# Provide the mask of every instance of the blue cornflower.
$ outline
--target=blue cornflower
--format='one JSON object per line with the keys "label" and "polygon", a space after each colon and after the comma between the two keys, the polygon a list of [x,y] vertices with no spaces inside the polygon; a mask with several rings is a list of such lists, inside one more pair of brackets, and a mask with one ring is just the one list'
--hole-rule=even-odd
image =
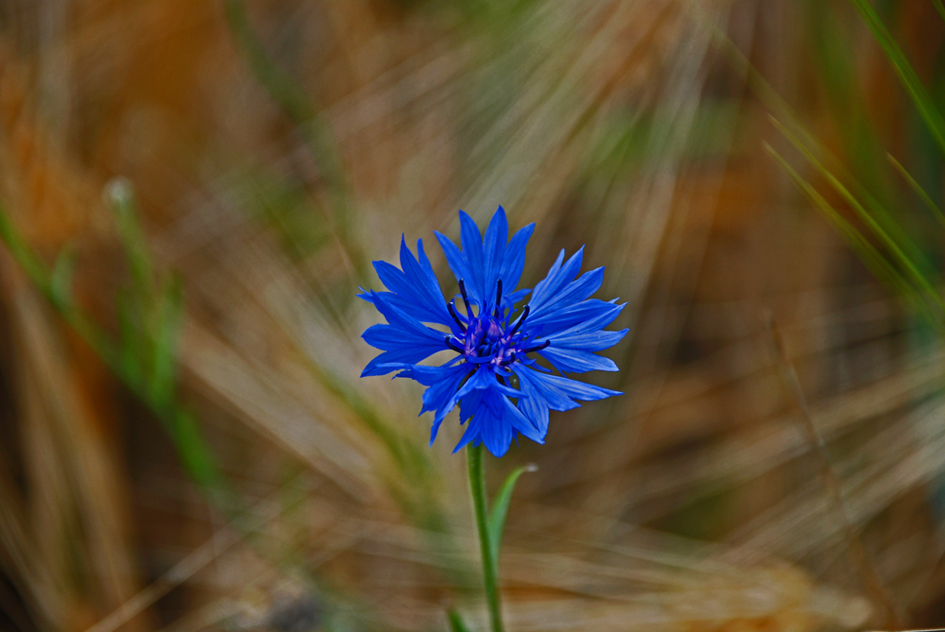
{"label": "blue cornflower", "polygon": [[[594,370],[617,371],[614,362],[595,353],[615,345],[628,331],[604,331],[626,305],[589,298],[602,285],[603,267],[578,276],[583,259],[583,247],[565,262],[563,249],[544,280],[531,289],[516,289],[523,271],[526,245],[534,229],[534,224],[523,227],[508,242],[508,224],[504,210],[499,206],[483,236],[469,215],[460,210],[462,250],[441,233],[435,233],[461,292],[446,302],[420,239],[416,258],[401,237],[400,268],[380,260],[373,264],[388,292],[367,291],[359,296],[375,305],[388,322],[372,326],[362,335],[366,342],[383,351],[366,366],[361,377],[398,372],[397,377],[411,378],[426,386],[421,413],[435,411],[431,435],[431,445],[444,418],[459,404],[461,423],[470,422],[454,453],[469,443],[484,444],[495,457],[503,456],[518,433],[542,444],[548,428],[549,410],[562,411],[579,407],[577,401],[592,401],[622,393],[569,379],[563,375]],[[440,366],[420,365],[421,361],[438,352],[449,352],[454,356]],[[540,356],[562,375],[555,375],[535,360]],[[520,309],[516,307],[531,292],[530,300]]]}

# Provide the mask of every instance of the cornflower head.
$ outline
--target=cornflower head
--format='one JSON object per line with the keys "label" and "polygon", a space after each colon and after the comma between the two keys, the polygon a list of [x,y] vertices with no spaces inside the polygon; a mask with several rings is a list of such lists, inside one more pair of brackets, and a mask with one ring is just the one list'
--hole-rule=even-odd
{"label": "cornflower head", "polygon": [[[361,377],[396,373],[396,377],[411,378],[426,386],[421,413],[435,412],[431,435],[431,445],[444,418],[459,405],[461,423],[469,423],[454,452],[469,444],[483,444],[495,457],[502,457],[519,434],[542,444],[548,429],[550,410],[562,411],[579,407],[578,401],[598,400],[622,393],[571,379],[566,375],[594,370],[617,371],[614,361],[595,354],[618,343],[628,331],[604,331],[626,304],[590,298],[602,284],[603,267],[579,275],[583,257],[583,247],[565,261],[563,249],[545,278],[532,289],[517,289],[524,266],[526,245],[534,229],[533,223],[517,231],[509,242],[506,212],[499,206],[483,236],[472,219],[460,210],[462,250],[441,233],[435,233],[458,284],[459,293],[446,301],[420,239],[415,257],[401,237],[400,268],[381,260],[373,264],[388,292],[365,291],[360,297],[373,304],[388,322],[369,327],[362,336],[368,344],[383,351],[366,366]],[[438,367],[419,363],[439,352],[448,352],[453,356]],[[559,375],[537,362],[542,357]]]}

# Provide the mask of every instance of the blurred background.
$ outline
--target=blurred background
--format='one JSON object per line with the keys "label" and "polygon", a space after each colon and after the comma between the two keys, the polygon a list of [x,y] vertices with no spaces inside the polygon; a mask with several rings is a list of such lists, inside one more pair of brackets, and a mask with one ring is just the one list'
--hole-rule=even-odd
{"label": "blurred background", "polygon": [[483,225],[501,203],[514,229],[536,221],[522,284],[540,280],[559,252],[586,245],[586,267],[608,267],[600,297],[629,303],[615,325],[631,332],[609,355],[623,370],[587,379],[626,394],[553,417],[546,446],[525,443],[486,465],[493,491],[516,465],[536,463],[515,490],[501,562],[509,630],[808,631],[945,626],[945,414],[941,284],[945,82],[945,8],[939,0],[353,0],[0,0],[0,366],[0,629],[105,632],[447,630],[446,610],[455,606],[475,629],[486,629],[463,456],[450,453],[461,432],[452,417],[431,449],[416,383],[357,377],[374,352],[359,335],[380,316],[356,295],[359,287],[381,288],[369,262],[395,259],[400,239],[423,239],[444,284],[450,275],[431,231],[457,237],[459,207]]}

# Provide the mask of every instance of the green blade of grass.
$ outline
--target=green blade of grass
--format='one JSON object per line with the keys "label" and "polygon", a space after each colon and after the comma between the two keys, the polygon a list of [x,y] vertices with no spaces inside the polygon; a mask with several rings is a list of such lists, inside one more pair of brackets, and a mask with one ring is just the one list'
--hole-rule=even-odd
{"label": "green blade of grass", "polygon": [[[92,349],[115,376],[123,382],[136,397],[149,407],[173,438],[185,470],[194,481],[205,487],[211,495],[223,493],[224,481],[210,449],[194,416],[175,400],[172,406],[161,406],[153,399],[141,373],[130,369],[127,357],[122,350],[88,315],[72,302],[65,303],[57,299],[57,292],[53,286],[53,275],[24,239],[12,222],[4,207],[0,203],[0,238],[40,292],[46,297],[67,323]],[[126,325],[135,331],[141,331],[141,323],[130,322]],[[128,310],[124,317],[134,320],[136,313],[132,310]]]}
{"label": "green blade of grass", "polygon": [[[744,76],[746,83],[772,113],[772,117],[778,119],[774,122],[780,129],[789,131],[792,142],[815,148],[818,154],[830,159],[831,164],[840,164],[838,160],[811,134],[799,122],[793,110],[757,70],[721,29],[707,18],[700,7],[694,3],[689,6],[701,19],[701,23],[712,32],[716,44],[738,73]],[[848,173],[844,171],[843,176],[853,184],[854,189],[864,200],[888,233],[899,236],[901,243],[919,260],[925,258],[903,232],[901,227],[868,192],[866,188]]]}
{"label": "green blade of grass", "polygon": [[764,148],[781,166],[799,188],[834,226],[843,238],[858,255],[874,276],[903,297],[920,313],[939,329],[943,328],[942,320],[933,308],[923,299],[923,295],[885,258],[867,238],[840,214],[813,186],[797,173],[778,152],[766,143]]}
{"label": "green blade of grass", "polygon": [[466,625],[458,611],[454,608],[450,608],[447,613],[451,632],[471,632],[471,629]]}
{"label": "green blade of grass", "polygon": [[910,186],[916,194],[941,224],[945,225],[945,215],[928,194],[895,158],[891,154],[887,154],[887,159],[900,175]]}
{"label": "green blade of grass", "polygon": [[154,354],[152,360],[149,387],[150,396],[158,407],[173,406],[177,374],[178,343],[180,331],[183,323],[183,300],[182,285],[179,277],[173,276],[167,280],[159,301],[154,344]]}
{"label": "green blade of grass", "polygon": [[[868,0],[851,0],[866,22],[870,30],[890,61],[903,86],[919,111],[930,132],[938,144],[941,150],[945,153],[945,122],[935,105],[930,95],[900,48]],[[937,7],[941,5],[938,1]]]}
{"label": "green blade of grass", "polygon": [[367,277],[359,244],[352,232],[351,218],[352,212],[348,199],[349,184],[340,153],[328,123],[296,81],[287,73],[278,67],[266,50],[250,24],[244,0],[224,0],[224,10],[230,31],[254,78],[296,126],[308,150],[329,187],[332,225],[347,261],[358,280]]}
{"label": "green blade of grass", "polygon": [[945,20],[945,3],[943,3],[943,0],[932,0],[933,4],[940,15]]}
{"label": "green blade of grass", "polygon": [[50,277],[50,291],[55,303],[62,305],[68,305],[72,303],[72,282],[76,259],[75,252],[71,247],[67,246],[59,253],[54,264]]}
{"label": "green blade of grass", "polygon": [[[851,207],[870,230],[893,255],[895,259],[929,298],[933,298],[944,311],[945,304],[926,274],[921,271],[920,267],[930,271],[931,267],[901,229],[893,222],[891,230],[878,221],[876,215],[888,216],[885,210],[877,209],[877,213],[870,213],[853,194],[813,154],[810,150],[795,137],[784,125],[772,118],[775,125],[782,133],[804,156],[809,163]],[[898,239],[894,238],[889,232],[896,231]],[[878,206],[875,200],[871,200],[873,207]],[[910,254],[905,253],[904,248],[910,250]]]}
{"label": "green blade of grass", "polygon": [[154,266],[147,243],[139,224],[134,192],[132,184],[123,178],[115,178],[106,187],[104,196],[114,212],[119,232],[131,270],[133,281],[133,287],[138,291],[140,300],[148,300],[156,295]]}
{"label": "green blade of grass", "polygon": [[[774,117],[769,117],[773,124],[807,160],[850,205],[857,213],[883,241],[899,250],[902,258],[907,260],[917,267],[923,268],[930,276],[933,270],[922,252],[892,215],[859,181],[846,171],[840,172],[851,184],[857,195],[849,190],[835,173],[826,167],[823,161],[816,156],[811,146],[816,146],[819,152],[826,155],[836,162],[818,143],[805,143],[783,123]],[[863,198],[862,204],[858,198]]]}
{"label": "green blade of grass", "polygon": [[145,347],[145,343],[142,339],[141,320],[138,314],[137,305],[132,296],[131,292],[125,289],[120,289],[117,294],[115,303],[118,325],[119,344],[118,349],[120,366],[119,373],[125,381],[135,384],[144,384],[146,371],[139,350]]}

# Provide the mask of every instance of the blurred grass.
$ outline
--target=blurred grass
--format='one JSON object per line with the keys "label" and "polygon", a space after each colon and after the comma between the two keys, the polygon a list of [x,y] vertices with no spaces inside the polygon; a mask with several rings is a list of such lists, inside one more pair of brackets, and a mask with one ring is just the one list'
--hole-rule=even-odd
{"label": "blurred grass", "polygon": [[[357,379],[371,352],[358,337],[376,316],[353,297],[358,285],[379,287],[366,261],[393,258],[399,240],[456,232],[457,207],[482,220],[503,203],[514,226],[537,221],[524,278],[538,280],[559,251],[586,244],[588,266],[607,265],[604,293],[626,299],[631,338],[612,353],[623,372],[589,379],[628,394],[553,418],[547,446],[521,446],[488,467],[493,489],[522,462],[540,463],[538,473],[521,479],[510,505],[502,560],[510,629],[804,630],[868,626],[863,579],[850,562],[771,356],[761,313],[775,314],[836,470],[843,498],[884,583],[916,626],[938,622],[945,588],[937,560],[943,470],[941,316],[941,145],[935,128],[945,79],[934,46],[944,36],[939,3],[791,2],[399,2],[102,2],[13,2],[0,25],[0,191],[9,257],[0,258],[0,428],[0,556],[2,621],[20,628],[112,631],[122,609],[144,594],[148,605],[122,629],[271,629],[285,621],[325,630],[445,630],[459,611],[474,630],[484,621],[470,568],[475,559],[462,463],[447,453],[459,430],[448,422],[439,443],[427,449],[428,419],[416,419],[420,391],[407,383]],[[118,213],[99,201],[99,191],[119,173],[136,184],[136,209],[122,185],[110,188]],[[213,503],[192,482],[223,481],[235,500]],[[430,247],[435,268],[445,274],[445,261]]]}

